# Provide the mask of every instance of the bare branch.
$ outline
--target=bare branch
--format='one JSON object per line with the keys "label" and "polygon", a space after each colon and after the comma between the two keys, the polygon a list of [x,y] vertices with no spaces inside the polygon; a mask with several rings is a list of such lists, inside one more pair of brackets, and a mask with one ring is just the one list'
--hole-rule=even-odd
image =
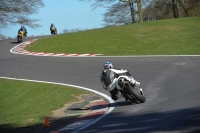
{"label": "bare branch", "polygon": [[32,19],[26,16],[38,13],[38,9],[44,6],[42,0],[1,0],[0,3],[0,27],[4,27],[5,28],[9,23],[14,24],[24,24],[29,27],[31,28],[35,28],[41,25],[38,24],[36,24],[34,23],[40,20],[36,19]]}

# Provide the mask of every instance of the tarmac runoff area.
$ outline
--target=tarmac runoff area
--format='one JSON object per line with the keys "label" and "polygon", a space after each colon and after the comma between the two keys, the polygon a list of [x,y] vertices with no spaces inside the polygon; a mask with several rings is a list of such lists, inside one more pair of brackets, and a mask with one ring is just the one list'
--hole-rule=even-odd
{"label": "tarmac runoff area", "polygon": [[16,80],[30,81],[33,82],[48,83],[52,84],[63,85],[77,88],[86,90],[92,92],[92,94],[83,95],[79,98],[79,102],[76,102],[63,107],[61,113],[65,113],[61,115],[63,116],[61,117],[56,117],[52,116],[52,117],[45,118],[43,127],[40,127],[36,129],[30,129],[28,130],[36,131],[39,133],[77,133],[82,130],[88,127],[97,122],[103,118],[111,112],[114,108],[114,107],[109,105],[115,103],[110,97],[105,94],[99,92],[88,88],[68,84],[51,82],[24,79],[20,79],[5,77],[0,77],[0,78]]}

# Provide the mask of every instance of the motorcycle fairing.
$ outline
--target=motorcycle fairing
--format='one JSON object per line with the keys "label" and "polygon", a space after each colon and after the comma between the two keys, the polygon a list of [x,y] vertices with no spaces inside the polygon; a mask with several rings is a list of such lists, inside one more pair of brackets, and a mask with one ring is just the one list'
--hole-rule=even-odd
{"label": "motorcycle fairing", "polygon": [[23,31],[19,31],[18,34],[18,36],[22,37],[24,34],[24,32]]}

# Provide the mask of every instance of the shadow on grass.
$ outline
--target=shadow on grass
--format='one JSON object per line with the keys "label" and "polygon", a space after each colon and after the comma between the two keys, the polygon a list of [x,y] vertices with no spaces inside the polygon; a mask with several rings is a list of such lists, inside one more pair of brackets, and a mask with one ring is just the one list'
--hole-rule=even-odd
{"label": "shadow on grass", "polygon": [[[91,133],[100,133],[105,132],[122,133],[126,132],[127,133],[141,133],[164,132],[174,132],[195,133],[199,133],[200,131],[200,107],[195,107],[197,108],[192,108],[176,110],[162,112],[154,111],[143,113],[137,113],[125,114],[122,112],[110,113],[104,121],[99,121],[98,126],[91,126],[87,128],[86,128],[84,132]],[[57,131],[65,126],[81,119],[76,119],[80,116],[77,115],[75,116],[68,116],[63,118],[55,119],[51,121],[50,122],[50,126],[44,128],[44,124],[40,124],[34,125],[28,127],[20,128],[13,128],[12,124],[6,125],[0,125],[0,133],[48,133],[52,131]],[[119,102],[114,105],[111,106],[125,106],[132,105],[132,107],[134,103],[128,102]],[[114,122],[110,123],[106,122],[106,119],[110,119]],[[98,108],[103,108],[106,106],[98,106]]]}
{"label": "shadow on grass", "polygon": [[76,120],[79,116],[80,115],[76,115],[74,116],[69,116],[57,119],[51,118],[49,118],[49,126],[45,126],[45,124],[43,124],[43,123],[30,126],[25,127],[13,128],[13,125],[12,124],[6,125],[0,125],[0,133],[50,133],[52,131],[56,131],[62,128]]}

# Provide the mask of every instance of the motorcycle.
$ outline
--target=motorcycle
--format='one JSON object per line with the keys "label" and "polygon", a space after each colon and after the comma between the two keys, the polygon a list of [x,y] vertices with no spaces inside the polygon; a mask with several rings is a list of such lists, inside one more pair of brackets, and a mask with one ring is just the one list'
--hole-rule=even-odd
{"label": "motorcycle", "polygon": [[[142,88],[140,86],[140,82],[135,81],[129,72],[125,70],[124,71],[123,73],[118,73],[118,70],[114,70],[113,68],[112,72],[113,71],[117,74],[111,74],[112,81],[115,80],[114,82],[116,82],[116,88],[117,88],[119,93],[121,93],[121,96],[127,101],[129,100],[133,102],[137,102],[136,101],[140,103],[144,103],[146,100],[145,96],[144,96]],[[100,80],[105,90],[105,88],[106,88],[104,83],[102,79],[103,78],[101,74],[100,76]],[[114,76],[118,75],[117,76],[117,77]]]}
{"label": "motorcycle", "polygon": [[51,33],[52,35],[57,34],[57,29],[53,27],[51,29]]}
{"label": "motorcycle", "polygon": [[119,91],[125,99],[126,101],[129,100],[133,102],[137,101],[141,103],[143,103],[147,100],[146,99],[144,96],[142,88],[140,87],[140,83],[135,80],[131,77],[127,76],[119,76],[117,80],[117,83],[119,87],[117,88],[120,88]]}
{"label": "motorcycle", "polygon": [[18,38],[17,36],[18,40],[18,43],[22,43],[24,38],[24,32],[20,30],[18,32]]}

